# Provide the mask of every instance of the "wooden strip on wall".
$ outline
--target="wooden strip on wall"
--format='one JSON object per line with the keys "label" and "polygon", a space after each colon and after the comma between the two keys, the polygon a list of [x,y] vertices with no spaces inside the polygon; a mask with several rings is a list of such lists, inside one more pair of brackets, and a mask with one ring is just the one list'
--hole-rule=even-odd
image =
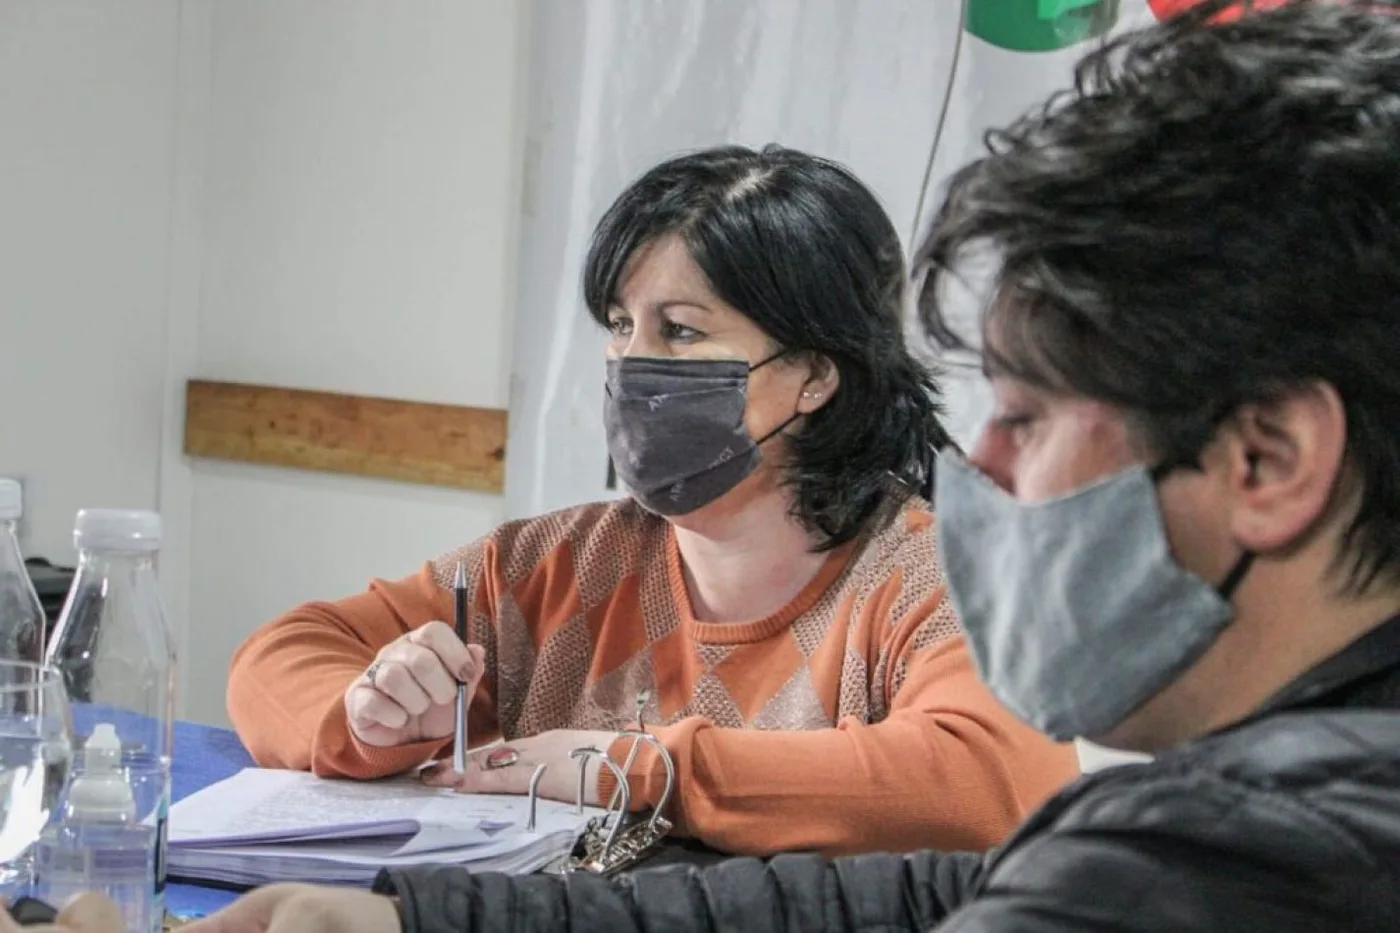
{"label": "wooden strip on wall", "polygon": [[435,404],[193,379],[187,383],[184,452],[192,456],[357,475],[499,493],[503,490],[507,411]]}

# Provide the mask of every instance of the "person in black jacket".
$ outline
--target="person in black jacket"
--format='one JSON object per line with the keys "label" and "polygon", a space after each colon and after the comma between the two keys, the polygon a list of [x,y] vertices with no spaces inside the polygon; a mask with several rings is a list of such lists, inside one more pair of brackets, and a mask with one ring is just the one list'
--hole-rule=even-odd
{"label": "person in black jacket", "polygon": [[[1013,711],[1056,738],[1077,736],[1156,755],[1150,763],[1099,771],[1064,790],[991,854],[873,855],[830,861],[803,855],[641,871],[619,878],[475,875],[448,867],[384,874],[374,895],[284,885],[253,893],[223,914],[190,928],[201,933],[259,930],[432,933],[558,929],[581,933],[668,931],[1234,931],[1400,931],[1400,17],[1381,3],[1300,3],[1207,25],[1223,2],[1112,43],[1082,62],[1076,87],[989,139],[989,154],[958,172],[918,257],[926,273],[920,309],[928,331],[944,346],[977,346],[993,384],[996,410],[966,462],[950,454],[939,461],[937,514],[949,583],[982,677]],[[994,286],[974,342],[948,322],[941,288],[971,255],[998,258]]]}

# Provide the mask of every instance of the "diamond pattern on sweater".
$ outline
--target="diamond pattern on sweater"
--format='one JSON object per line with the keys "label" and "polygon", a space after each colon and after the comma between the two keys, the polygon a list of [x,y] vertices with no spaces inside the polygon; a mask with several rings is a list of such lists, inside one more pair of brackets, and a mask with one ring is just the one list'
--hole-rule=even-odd
{"label": "diamond pattern on sweater", "polygon": [[591,646],[587,623],[582,615],[576,615],[553,634],[540,650],[535,669],[535,676],[527,695],[518,726],[521,734],[530,735],[556,728],[570,721],[584,694]]}
{"label": "diamond pattern on sweater", "polygon": [[533,685],[536,665],[536,655],[532,634],[519,608],[508,595],[501,599],[497,607],[496,636],[491,647],[495,649],[496,658],[494,687],[500,725],[503,736],[509,739],[522,736],[520,721],[527,697]]}
{"label": "diamond pattern on sweater", "polygon": [[717,726],[724,728],[739,728],[744,726],[743,716],[721,680],[712,673],[705,673],[696,683],[691,699],[681,717],[702,716]]}
{"label": "diamond pattern on sweater", "polygon": [[643,711],[644,721],[653,725],[661,721],[655,686],[655,676],[650,653],[642,652],[611,671],[587,687],[585,706],[590,710],[589,724],[577,724],[576,728],[619,730],[628,726],[635,720],[637,698],[646,690],[650,693]]}
{"label": "diamond pattern on sweater", "polygon": [[768,701],[759,713],[749,721],[748,728],[771,730],[804,730],[830,727],[835,724],[824,712],[822,702],[813,682],[809,668],[803,664]]}

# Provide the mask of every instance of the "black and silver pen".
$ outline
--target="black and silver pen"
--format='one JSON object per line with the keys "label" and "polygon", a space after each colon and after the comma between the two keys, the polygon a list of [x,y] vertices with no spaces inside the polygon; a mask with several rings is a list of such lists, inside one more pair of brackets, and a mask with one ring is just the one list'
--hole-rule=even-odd
{"label": "black and silver pen", "polygon": [[[467,715],[469,699],[467,695],[467,685],[459,680],[457,688],[455,718],[453,761],[454,770],[458,773],[463,773],[466,769],[467,745],[468,741],[467,728]],[[454,619],[455,633],[464,646],[467,639],[467,590],[465,561],[458,561],[453,587],[454,597]]]}

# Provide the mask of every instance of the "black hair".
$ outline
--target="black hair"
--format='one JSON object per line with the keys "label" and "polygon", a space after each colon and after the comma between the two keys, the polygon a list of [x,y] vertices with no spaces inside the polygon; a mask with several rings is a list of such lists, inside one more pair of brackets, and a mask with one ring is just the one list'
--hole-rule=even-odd
{"label": "black hair", "polygon": [[931,475],[931,451],[946,444],[938,388],[930,370],[911,355],[904,336],[902,311],[907,279],[901,244],[893,225],[873,194],[842,165],[801,152],[771,145],[759,151],[730,145],[686,154],[656,166],[631,185],[604,214],[593,235],[583,274],[584,297],[591,315],[605,327],[627,264],[640,248],[669,233],[679,237],[717,296],[749,318],[789,354],[808,352],[827,356],[839,371],[839,386],[833,397],[785,437],[794,459],[787,482],[794,491],[793,516],[823,538],[822,550],[848,542],[886,517]]}
{"label": "black hair", "polygon": [[920,299],[920,318],[936,343],[967,350],[942,302],[940,281],[959,272],[969,253],[998,257],[994,296],[981,320],[984,364],[1035,385],[1106,401],[1125,410],[1154,454],[1174,464],[1198,463],[1201,450],[1232,410],[1320,380],[1336,388],[1346,409],[1347,468],[1359,484],[1339,555],[1350,591],[1360,592],[1381,576],[1400,580],[1400,273],[1400,21],[1392,5],[1309,2],[1254,4],[1211,0],[1172,20],[1107,42],[1077,66],[1074,86],[986,140],[988,154],[956,173],[915,263],[928,272]]}

